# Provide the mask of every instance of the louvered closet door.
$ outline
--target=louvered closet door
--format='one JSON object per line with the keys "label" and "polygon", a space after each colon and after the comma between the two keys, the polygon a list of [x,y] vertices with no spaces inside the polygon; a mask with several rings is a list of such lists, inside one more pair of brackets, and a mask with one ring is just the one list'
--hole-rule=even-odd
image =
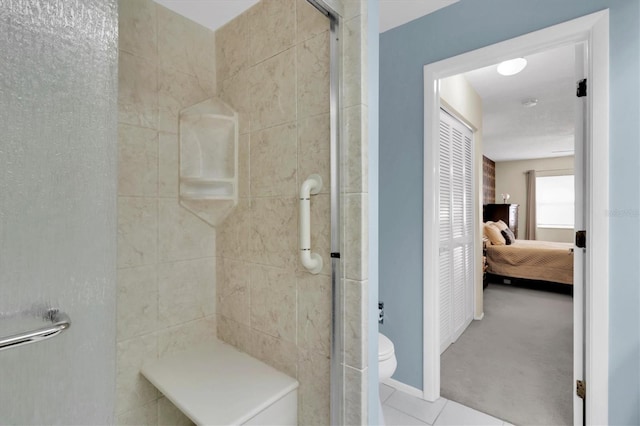
{"label": "louvered closet door", "polygon": [[473,225],[474,213],[472,132],[466,126],[442,110],[440,128],[439,171],[439,278],[440,294],[441,352],[457,339],[471,322],[473,314]]}

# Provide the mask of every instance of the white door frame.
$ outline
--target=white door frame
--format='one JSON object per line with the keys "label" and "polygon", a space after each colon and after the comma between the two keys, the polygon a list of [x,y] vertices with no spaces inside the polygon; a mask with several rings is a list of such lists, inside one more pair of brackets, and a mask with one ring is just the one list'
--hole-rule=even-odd
{"label": "white door frame", "polygon": [[586,406],[587,415],[586,424],[608,424],[609,308],[609,241],[608,237],[609,175],[609,10],[592,14],[480,49],[424,66],[425,115],[424,140],[423,297],[423,358],[424,362],[423,399],[433,401],[440,397],[439,307],[438,266],[438,240],[431,237],[438,232],[438,182],[437,165],[440,98],[439,80],[448,77],[517,57],[529,55],[562,46],[586,43],[588,51],[588,68],[587,131],[585,147],[588,174],[586,178],[587,240],[585,295],[585,380],[588,387]]}

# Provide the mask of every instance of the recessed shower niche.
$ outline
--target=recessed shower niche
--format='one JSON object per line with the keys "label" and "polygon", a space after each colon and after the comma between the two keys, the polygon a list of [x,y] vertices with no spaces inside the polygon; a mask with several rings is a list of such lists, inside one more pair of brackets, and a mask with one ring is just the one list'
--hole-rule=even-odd
{"label": "recessed shower niche", "polygon": [[180,204],[214,227],[222,222],[237,204],[238,198],[238,114],[226,104],[217,98],[210,99],[184,109],[179,114],[180,185]]}

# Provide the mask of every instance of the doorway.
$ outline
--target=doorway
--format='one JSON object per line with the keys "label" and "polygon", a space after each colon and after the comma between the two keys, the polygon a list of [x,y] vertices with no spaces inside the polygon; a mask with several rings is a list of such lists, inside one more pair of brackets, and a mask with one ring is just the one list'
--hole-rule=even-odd
{"label": "doorway", "polygon": [[[486,230],[478,246],[483,255],[477,263],[482,270],[482,320],[473,322],[441,355],[441,396],[514,424],[573,424],[572,395],[573,371],[573,264],[574,202],[575,54],[575,45],[569,45],[522,57],[525,68],[512,75],[504,75],[503,66],[496,64],[440,80],[442,101],[462,111],[464,102],[477,104],[477,114],[469,116],[468,121],[481,121],[476,164],[482,164],[482,173],[477,186],[464,192],[468,199],[481,198],[473,206],[480,214],[480,226]],[[441,202],[455,192],[446,190],[447,176],[440,171],[440,219],[448,217],[448,207]],[[448,147],[442,145],[442,127],[440,133],[440,165]],[[442,322],[448,312],[442,298],[448,292],[441,290]],[[453,176],[464,177],[464,167],[454,166]],[[440,289],[449,280],[440,273]],[[473,276],[467,286],[469,293],[474,289]],[[537,189],[526,184],[538,182]],[[532,229],[525,225],[534,222]]]}
{"label": "doorway", "polygon": [[[602,161],[608,159],[608,13],[604,11],[462,55],[425,66],[425,170],[424,223],[424,343],[424,398],[432,401],[440,397],[440,360],[439,347],[432,342],[439,342],[439,295],[438,282],[437,257],[439,248],[437,242],[428,239],[428,235],[434,235],[438,224],[437,157],[437,133],[440,103],[440,86],[436,84],[440,79],[516,57],[528,55],[568,44],[584,43],[590,53],[585,71],[593,85],[586,103],[585,150],[584,181],[590,183],[586,186],[585,219],[589,251],[576,250],[577,258],[582,257],[586,265],[584,286],[574,286],[574,323],[589,325],[583,338],[581,326],[574,329],[574,364],[575,380],[588,381],[590,390],[586,397],[586,423],[607,423],[607,363],[608,321],[607,302],[608,288],[606,207],[608,200],[608,161]],[[582,424],[582,400],[574,396],[574,423]],[[475,317],[483,315],[480,308]],[[597,258],[605,261],[592,262]],[[592,300],[599,300],[597,306]]]}

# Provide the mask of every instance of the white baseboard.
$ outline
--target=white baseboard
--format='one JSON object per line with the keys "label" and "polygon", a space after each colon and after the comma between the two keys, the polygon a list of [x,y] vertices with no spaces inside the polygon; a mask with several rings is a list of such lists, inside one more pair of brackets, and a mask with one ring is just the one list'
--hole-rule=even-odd
{"label": "white baseboard", "polygon": [[395,389],[419,398],[424,399],[424,395],[423,391],[414,387],[390,378],[382,381],[382,383],[391,387]]}
{"label": "white baseboard", "polygon": [[484,317],[484,312],[482,312],[481,315],[476,317],[474,315],[474,320],[482,320]]}

